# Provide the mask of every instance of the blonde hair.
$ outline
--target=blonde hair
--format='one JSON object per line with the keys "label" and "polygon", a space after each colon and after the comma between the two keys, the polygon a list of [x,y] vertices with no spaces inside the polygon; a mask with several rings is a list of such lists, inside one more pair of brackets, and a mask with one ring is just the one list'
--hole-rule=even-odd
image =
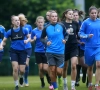
{"label": "blonde hair", "polygon": [[28,21],[24,14],[22,13],[21,12],[18,16],[20,20],[24,20],[27,24]]}
{"label": "blonde hair", "polygon": [[34,23],[38,22],[39,19],[43,19],[45,23],[45,20],[43,16],[39,16],[36,18],[36,22]]}

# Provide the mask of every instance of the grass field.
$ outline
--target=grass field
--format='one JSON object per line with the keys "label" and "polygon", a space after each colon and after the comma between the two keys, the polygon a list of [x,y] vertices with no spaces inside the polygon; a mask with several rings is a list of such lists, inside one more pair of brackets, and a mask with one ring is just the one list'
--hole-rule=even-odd
{"label": "grass field", "polygon": [[[40,83],[39,76],[29,76],[29,87],[20,87],[20,89],[18,90],[50,90],[48,88],[49,84],[47,82],[45,78],[45,84],[46,84],[45,88],[41,88],[40,85]],[[13,77],[7,76],[9,77],[5,76],[7,77],[0,77],[0,90],[14,90],[14,84]],[[75,88],[77,89],[75,90],[89,90],[86,88],[86,84],[81,82],[80,80],[80,86]],[[68,76],[68,84],[69,90],[70,90],[70,76]],[[59,90],[63,90],[63,87],[59,87]]]}

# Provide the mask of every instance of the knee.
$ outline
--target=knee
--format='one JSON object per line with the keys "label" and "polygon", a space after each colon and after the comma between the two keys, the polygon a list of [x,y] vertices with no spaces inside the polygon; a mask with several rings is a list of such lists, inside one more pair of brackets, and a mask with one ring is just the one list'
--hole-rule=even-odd
{"label": "knee", "polygon": [[50,77],[56,76],[55,75],[56,73],[54,69],[50,70],[49,74],[50,72]]}
{"label": "knee", "polygon": [[39,72],[43,72],[43,68],[41,68],[43,67],[39,68]]}
{"label": "knee", "polygon": [[97,63],[96,68],[100,68],[100,64],[98,64]]}
{"label": "knee", "polygon": [[62,76],[63,72],[62,68],[61,70],[57,70],[57,75]]}
{"label": "knee", "polygon": [[18,73],[18,68],[14,68],[13,71],[13,72]]}
{"label": "knee", "polygon": [[20,69],[20,73],[24,74],[25,73],[25,69]]}
{"label": "knee", "polygon": [[43,70],[44,72],[48,72],[48,68],[43,68]]}
{"label": "knee", "polygon": [[87,71],[92,71],[93,69],[93,67],[88,67]]}
{"label": "knee", "polygon": [[66,71],[67,70],[67,66],[65,67],[64,65],[63,70],[64,71]]}
{"label": "knee", "polygon": [[76,68],[76,64],[72,64],[71,69],[71,70],[75,70]]}

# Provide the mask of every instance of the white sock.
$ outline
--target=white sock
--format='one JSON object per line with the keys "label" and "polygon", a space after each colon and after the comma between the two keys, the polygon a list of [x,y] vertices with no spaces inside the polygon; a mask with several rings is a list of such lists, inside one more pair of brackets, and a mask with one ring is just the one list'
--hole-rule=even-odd
{"label": "white sock", "polygon": [[97,84],[95,84],[95,86],[100,86]]}
{"label": "white sock", "polygon": [[71,83],[71,87],[75,87],[75,81],[72,80]]}
{"label": "white sock", "polygon": [[18,80],[15,80],[17,81],[13,81],[15,82],[15,86],[18,86]]}
{"label": "white sock", "polygon": [[88,83],[88,86],[92,86],[92,83]]}
{"label": "white sock", "polygon": [[64,85],[65,84],[67,84],[67,78],[63,78]]}

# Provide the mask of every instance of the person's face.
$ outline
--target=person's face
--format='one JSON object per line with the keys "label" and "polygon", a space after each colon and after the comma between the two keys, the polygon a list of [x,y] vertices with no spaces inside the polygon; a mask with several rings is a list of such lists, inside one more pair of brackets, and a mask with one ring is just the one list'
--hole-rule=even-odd
{"label": "person's face", "polygon": [[47,12],[46,15],[46,19],[49,21],[50,12]]}
{"label": "person's face", "polygon": [[70,20],[73,20],[73,11],[68,11],[66,15],[65,13],[65,17]]}
{"label": "person's face", "polygon": [[37,27],[42,28],[44,25],[44,19],[38,19],[36,23],[37,25]]}
{"label": "person's face", "polygon": [[100,19],[100,12],[98,12],[98,16]]}
{"label": "person's face", "polygon": [[16,17],[13,17],[12,23],[15,27],[19,27],[20,26],[20,22],[19,17],[15,16]]}
{"label": "person's face", "polygon": [[95,20],[97,17],[97,10],[93,9],[92,9],[89,14],[91,19]]}
{"label": "person's face", "polygon": [[55,12],[53,13],[51,13],[50,16],[50,22],[52,23],[56,23],[58,18],[57,13]]}
{"label": "person's face", "polygon": [[23,26],[26,24],[26,21],[22,19],[20,19],[20,25]]}
{"label": "person's face", "polygon": [[73,13],[73,18],[76,22],[77,21],[79,20],[79,16],[77,12]]}

